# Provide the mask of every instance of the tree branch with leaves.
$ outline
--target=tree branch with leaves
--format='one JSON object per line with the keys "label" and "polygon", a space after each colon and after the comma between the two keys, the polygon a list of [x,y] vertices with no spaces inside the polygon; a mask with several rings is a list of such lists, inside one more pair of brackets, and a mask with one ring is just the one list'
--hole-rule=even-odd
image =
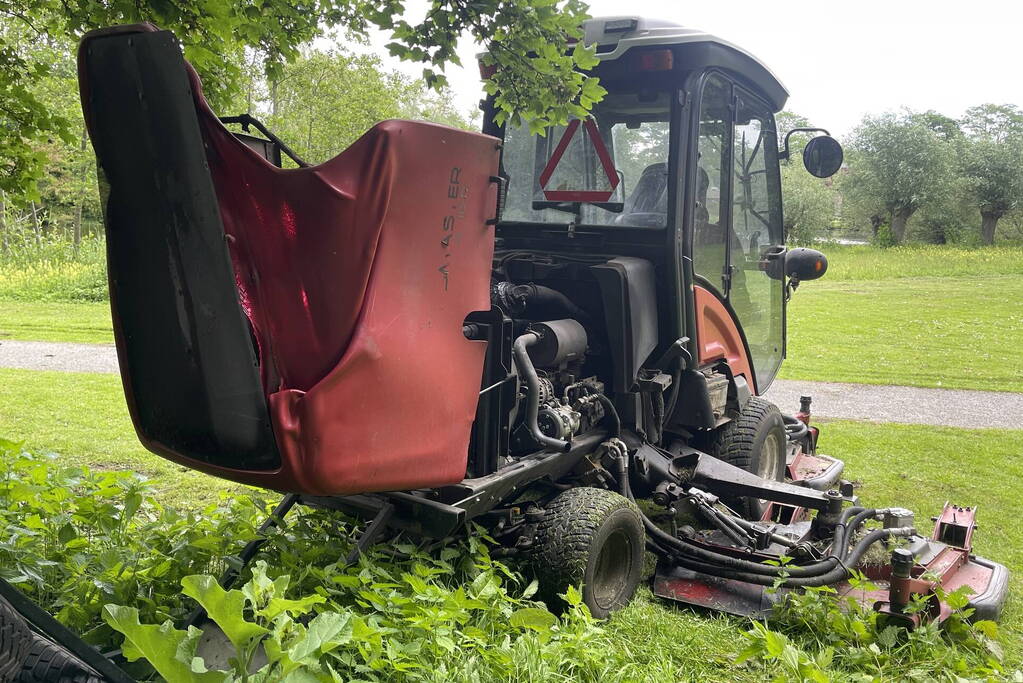
{"label": "tree branch with leaves", "polygon": [[389,51],[398,58],[424,64],[423,75],[429,85],[440,90],[447,84],[443,72],[448,64],[459,64],[456,48],[459,38],[465,35],[487,50],[482,62],[497,69],[484,86],[495,98],[500,120],[526,121],[535,130],[566,122],[570,116],[583,116],[605,93],[594,78],[583,72],[597,63],[593,47],[579,45],[587,7],[579,0],[434,0],[423,20],[413,23],[405,19],[405,0],[106,0],[102,2],[74,2],[49,0],[0,0],[0,95],[0,128],[13,131],[0,141],[0,188],[21,192],[39,178],[43,164],[35,157],[38,142],[57,135],[74,143],[74,128],[66,118],[50,112],[31,91],[32,82],[45,72],[46,63],[34,60],[24,44],[11,40],[12,31],[41,31],[72,44],[88,30],[118,24],[150,22],[175,33],[182,43],[185,55],[203,77],[205,92],[215,107],[237,95],[246,81],[245,49],[256,51],[270,80],[280,77],[286,64],[298,58],[302,46],[337,29],[355,37],[366,37],[373,28],[392,32]]}

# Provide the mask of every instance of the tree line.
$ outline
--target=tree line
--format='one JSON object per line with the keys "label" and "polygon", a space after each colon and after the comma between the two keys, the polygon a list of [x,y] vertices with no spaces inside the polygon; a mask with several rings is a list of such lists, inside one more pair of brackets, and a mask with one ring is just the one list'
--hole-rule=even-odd
{"label": "tree line", "polygon": [[[60,238],[74,245],[95,231],[100,219],[94,162],[78,103],[74,49],[84,31],[112,24],[150,21],[174,31],[203,80],[205,92],[216,110],[226,114],[249,113],[263,119],[309,161],[322,161],[339,152],[375,121],[390,117],[425,118],[467,127],[472,117],[453,109],[443,74],[444,65],[459,62],[454,49],[457,37],[467,34],[489,47],[485,66],[496,68],[482,88],[494,96],[502,119],[526,122],[535,130],[585,114],[605,91],[583,72],[596,63],[591,47],[565,48],[578,34],[585,7],[579,0],[449,0],[438,4],[417,24],[403,19],[404,0],[320,0],[311,4],[263,0],[111,0],[101,3],[58,3],[51,0],[0,0],[0,252]],[[847,167],[834,179],[822,182],[792,170],[797,161],[784,168],[786,229],[792,242],[807,242],[836,232],[859,234],[886,245],[917,239],[935,242],[987,243],[1023,239],[1023,112],[1014,105],[983,104],[956,119],[934,112],[900,112],[867,117],[846,141]],[[390,54],[423,65],[423,79],[410,79],[383,68],[380,59],[347,51],[313,49],[314,39],[325,36],[350,42],[364,40],[370,27],[391,30]],[[803,117],[785,112],[778,117],[779,132],[808,123]]]}
{"label": "tree line", "polygon": [[[260,66],[254,51],[243,52],[239,87],[227,97],[220,95],[220,114],[248,113],[263,122],[303,158],[313,163],[325,161],[341,152],[376,122],[391,118],[423,119],[469,129],[479,127],[474,117],[456,109],[446,86],[434,91],[422,81],[385,68],[377,56],[336,49],[318,49],[306,46],[271,78]],[[55,135],[36,141],[31,148],[39,172],[0,190],[0,252],[22,251],[54,242],[66,242],[77,248],[83,238],[102,233],[95,161],[78,101],[77,74],[71,45],[58,42],[32,45],[37,59],[45,59],[49,68],[32,83],[32,94],[51,114],[67,120],[71,135]],[[26,46],[31,37],[28,31],[21,31]]]}
{"label": "tree line", "polygon": [[[463,35],[488,48],[482,62],[494,71],[486,86],[503,117],[541,128],[583,115],[604,92],[585,71],[596,64],[595,47],[580,43],[587,6],[580,0],[449,0],[434,3],[420,20],[406,18],[406,0],[105,0],[101,2],[58,2],[54,0],[0,0],[0,249],[10,249],[12,241],[25,234],[38,242],[55,231],[76,242],[96,219],[95,180],[77,102],[73,50],[86,31],[114,25],[148,22],[173,32],[204,82],[204,91],[216,111],[242,113],[268,103],[268,117],[287,133],[298,132],[296,148],[307,146],[310,160],[346,138],[318,139],[317,127],[360,126],[359,114],[421,116],[424,105],[443,121],[453,116],[445,90],[444,66],[459,63],[455,45]],[[391,55],[422,66],[422,80],[409,83],[381,69],[378,61],[341,52],[320,52],[309,48],[318,38],[364,42],[372,29],[388,32],[392,41],[385,46]],[[334,102],[331,123],[319,118],[328,108],[320,93],[367,99],[354,114]],[[352,80],[338,87],[342,71]]]}
{"label": "tree line", "polygon": [[[790,241],[806,243],[835,233],[866,237],[881,245],[899,245],[911,239],[935,243],[985,244],[1023,239],[1023,111],[1017,105],[988,103],[969,108],[961,118],[953,118],[933,111],[917,112],[906,110],[866,116],[845,141],[846,163],[839,175],[826,181],[814,179],[791,165],[783,170],[786,228]],[[780,136],[795,127],[810,125],[806,118],[784,111],[778,118]]]}

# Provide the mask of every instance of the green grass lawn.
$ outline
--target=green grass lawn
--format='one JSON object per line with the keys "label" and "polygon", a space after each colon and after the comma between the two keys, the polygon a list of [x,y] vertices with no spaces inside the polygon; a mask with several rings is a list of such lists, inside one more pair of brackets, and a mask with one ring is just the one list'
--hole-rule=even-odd
{"label": "green grass lawn", "polygon": [[176,504],[204,504],[201,493],[236,485],[192,471],[151,454],[141,446],[132,427],[118,375],[51,372],[14,369],[0,369],[0,435],[16,442],[24,442],[25,449],[37,453],[53,452],[94,468],[132,470],[148,477],[166,501]]}
{"label": "green grass lawn", "polygon": [[[781,377],[795,379],[1008,391],[1023,391],[1023,306],[1023,247],[965,249],[947,246],[912,246],[889,249],[861,246],[824,246],[830,260],[829,272],[820,280],[803,284],[788,305],[789,353]],[[0,341],[7,339],[109,343],[113,341],[108,304],[97,302],[37,301],[33,291],[11,286],[13,294],[0,288]]]}
{"label": "green grass lawn", "polygon": [[817,247],[826,254],[830,264],[824,281],[866,280],[870,281],[927,277],[971,277],[991,275],[1023,275],[1023,245],[963,248],[952,245],[929,245],[915,244],[890,248],[880,248],[868,245],[848,245],[822,244]]}
{"label": "green grass lawn", "polygon": [[788,306],[788,355],[781,377],[797,379],[1023,392],[1023,275],[986,276],[967,278],[919,278],[872,281],[829,281],[827,275],[823,280],[802,284]]}
{"label": "green grass lawn", "polygon": [[14,301],[0,299],[0,342],[6,339],[19,340],[90,343],[113,343],[113,337],[109,302],[54,302]]}
{"label": "green grass lawn", "polygon": [[[1023,431],[973,430],[836,421],[823,425],[822,450],[847,461],[847,476],[863,483],[860,493],[866,503],[883,506],[899,504],[916,510],[918,525],[929,532],[929,516],[938,512],[945,500],[980,505],[980,528],[976,540],[978,552],[1003,563],[1013,571],[1013,596],[1002,621],[1009,668],[1020,668],[1023,651],[1023,527],[1018,508],[1018,483],[1023,480]],[[27,448],[37,452],[51,451],[90,467],[131,469],[149,476],[165,501],[184,505],[202,503],[213,490],[240,487],[178,467],[145,451],[135,439],[117,376],[44,372],[0,369],[0,436],[25,442]],[[656,601],[645,588],[632,606],[616,616],[607,624],[634,662],[669,662],[675,677],[660,680],[762,680],[763,670],[734,667],[731,663],[745,644],[739,633],[747,628],[744,620],[699,612]]]}

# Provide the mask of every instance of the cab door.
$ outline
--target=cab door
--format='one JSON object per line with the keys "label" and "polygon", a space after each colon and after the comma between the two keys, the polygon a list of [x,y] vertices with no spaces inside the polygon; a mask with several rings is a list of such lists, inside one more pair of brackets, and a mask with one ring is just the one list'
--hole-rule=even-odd
{"label": "cab door", "polygon": [[768,277],[770,261],[784,258],[785,249],[782,222],[781,189],[777,154],[778,146],[773,115],[770,109],[752,94],[737,86],[734,90],[731,159],[732,178],[729,247],[729,276],[728,299],[746,338],[759,392],[763,393],[775,378],[782,362],[784,338],[784,280]]}
{"label": "cab door", "polygon": [[781,191],[774,120],[770,108],[752,93],[733,83],[725,74],[713,70],[703,78],[697,124],[696,177],[691,229],[691,252],[696,282],[728,305],[744,338],[758,393],[765,392],[779,370],[784,351],[784,282],[768,277],[770,261],[784,258],[781,206]]}

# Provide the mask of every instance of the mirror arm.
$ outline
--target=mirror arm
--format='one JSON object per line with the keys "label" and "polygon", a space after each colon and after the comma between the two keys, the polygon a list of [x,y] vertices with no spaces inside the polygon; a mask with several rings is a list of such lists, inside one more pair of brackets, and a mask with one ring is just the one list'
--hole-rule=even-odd
{"label": "mirror arm", "polygon": [[826,129],[814,127],[798,127],[788,131],[784,139],[784,144],[783,149],[778,153],[779,160],[786,160],[790,158],[790,154],[789,139],[793,133],[802,132],[820,132],[830,136],[830,132]]}

